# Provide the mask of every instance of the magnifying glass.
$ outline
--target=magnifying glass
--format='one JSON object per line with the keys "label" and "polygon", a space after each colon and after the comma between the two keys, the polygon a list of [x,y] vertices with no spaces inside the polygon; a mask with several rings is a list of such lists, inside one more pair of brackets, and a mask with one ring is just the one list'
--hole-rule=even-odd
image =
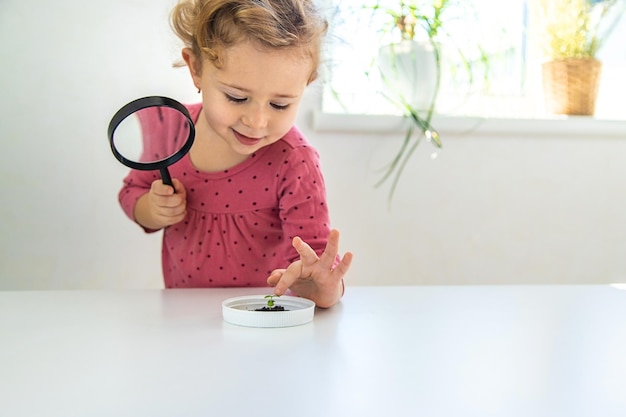
{"label": "magnifying glass", "polygon": [[115,113],[110,122],[108,129],[108,137],[113,154],[122,164],[133,169],[142,170],[159,170],[163,183],[172,186],[172,180],[167,168],[179,160],[191,149],[195,136],[195,129],[193,121],[186,107],[174,99],[160,96],[150,96],[135,100],[127,104]]}

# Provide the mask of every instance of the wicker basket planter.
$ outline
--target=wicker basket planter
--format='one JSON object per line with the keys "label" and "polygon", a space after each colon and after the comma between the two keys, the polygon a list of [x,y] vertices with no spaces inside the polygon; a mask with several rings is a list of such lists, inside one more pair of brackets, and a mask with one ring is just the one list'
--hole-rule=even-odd
{"label": "wicker basket planter", "polygon": [[601,62],[593,58],[568,58],[544,63],[542,68],[544,96],[547,110],[556,114],[577,115],[593,115],[595,111],[595,106],[601,71]]}

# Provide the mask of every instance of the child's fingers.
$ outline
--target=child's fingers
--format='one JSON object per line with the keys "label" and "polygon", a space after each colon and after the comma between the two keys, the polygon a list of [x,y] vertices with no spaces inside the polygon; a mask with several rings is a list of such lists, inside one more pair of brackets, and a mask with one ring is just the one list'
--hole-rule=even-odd
{"label": "child's fingers", "polygon": [[164,184],[162,180],[156,180],[152,182],[151,186],[151,190],[155,195],[164,196],[168,196],[177,195],[184,196],[186,191],[184,186],[182,182],[175,178],[172,180],[173,184],[172,186]]}
{"label": "child's fingers", "polygon": [[333,266],[338,253],[339,247],[339,233],[336,229],[330,230],[330,232],[326,246],[320,258],[322,266],[326,269],[330,270]]}
{"label": "child's fingers", "polygon": [[339,274],[339,277],[342,278],[347,272],[352,262],[353,256],[352,252],[347,252],[343,257],[340,262],[335,268],[334,271]]}
{"label": "child's fingers", "polygon": [[151,187],[151,191],[154,195],[161,196],[168,196],[174,194],[174,190],[171,186],[163,184],[162,180],[156,180],[152,182]]}
{"label": "child's fingers", "polygon": [[279,296],[285,294],[288,289],[301,277],[302,273],[302,261],[299,260],[292,263],[281,275],[279,279],[276,283],[274,287],[274,293]]}
{"label": "child's fingers", "polygon": [[300,256],[301,261],[306,265],[310,265],[313,264],[319,260],[319,258],[313,249],[305,242],[299,237],[294,237],[292,244]]}
{"label": "child's fingers", "polygon": [[277,284],[285,270],[286,269],[277,269],[273,271],[272,271],[270,275],[267,279],[267,284],[273,287]]}
{"label": "child's fingers", "polygon": [[184,184],[180,181],[178,179],[174,178],[172,181],[176,194],[184,194],[186,190],[185,189]]}

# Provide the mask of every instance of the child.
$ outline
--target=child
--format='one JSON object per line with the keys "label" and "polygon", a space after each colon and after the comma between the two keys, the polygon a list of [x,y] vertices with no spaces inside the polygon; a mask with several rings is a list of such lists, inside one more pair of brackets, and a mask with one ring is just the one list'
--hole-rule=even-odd
{"label": "child", "polygon": [[[163,184],[156,172],[131,170],[119,195],[121,205],[128,216],[149,232],[163,229],[162,264],[166,288],[186,287],[273,286],[275,294],[282,295],[289,289],[297,295],[312,299],[319,307],[331,307],[343,294],[343,278],[352,260],[352,254],[338,255],[339,232],[331,230],[324,186],[318,154],[293,124],[306,86],[317,78],[321,46],[328,25],[315,8],[313,0],[183,0],[176,5],[171,14],[172,27],[185,44],[182,54],[195,86],[202,95],[202,102],[187,107],[195,123],[196,137],[189,153],[169,168],[174,188]],[[168,120],[155,120],[151,130],[160,122],[166,132]]]}

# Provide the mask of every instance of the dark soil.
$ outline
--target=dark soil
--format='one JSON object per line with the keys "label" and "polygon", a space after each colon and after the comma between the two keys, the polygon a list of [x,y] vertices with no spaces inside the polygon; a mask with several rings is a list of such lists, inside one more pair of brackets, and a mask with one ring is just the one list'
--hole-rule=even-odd
{"label": "dark soil", "polygon": [[272,307],[263,306],[265,307],[255,309],[254,311],[266,311],[270,312],[275,311],[288,311],[284,306],[278,305],[276,305]]}

